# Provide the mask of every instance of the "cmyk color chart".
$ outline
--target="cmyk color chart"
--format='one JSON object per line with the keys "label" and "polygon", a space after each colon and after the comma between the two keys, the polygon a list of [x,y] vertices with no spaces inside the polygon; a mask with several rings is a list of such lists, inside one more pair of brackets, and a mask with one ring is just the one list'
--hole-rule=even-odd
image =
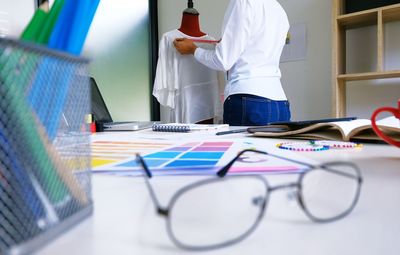
{"label": "cmyk color chart", "polygon": [[[153,173],[157,175],[205,175],[214,174],[233,158],[234,158],[243,147],[241,143],[230,141],[199,141],[191,142],[189,141],[149,152],[141,152],[142,157]],[[238,160],[229,171],[235,174],[258,173],[268,172],[275,173],[295,172],[304,170],[304,166],[299,165],[285,160],[268,156],[262,156],[254,154],[250,154]],[[136,158],[133,154],[130,158],[109,164],[93,168],[94,173],[103,173],[119,175],[137,176],[142,174],[140,165],[136,162]]]}

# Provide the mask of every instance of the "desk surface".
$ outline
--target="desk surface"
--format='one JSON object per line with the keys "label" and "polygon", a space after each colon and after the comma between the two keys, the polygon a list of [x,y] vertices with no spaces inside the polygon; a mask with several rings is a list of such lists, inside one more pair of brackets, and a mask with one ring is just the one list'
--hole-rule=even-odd
{"label": "desk surface", "polygon": [[[305,155],[321,162],[335,160],[348,160],[357,163],[362,170],[364,181],[360,200],[354,211],[342,220],[327,224],[311,223],[296,204],[288,201],[285,191],[272,195],[264,218],[256,231],[242,242],[230,247],[203,253],[207,254],[322,254],[326,255],[351,254],[399,254],[400,247],[400,150],[386,145],[365,145],[362,150],[343,150],[306,153]],[[168,238],[164,219],[157,216],[142,178],[130,178],[94,175],[93,180],[94,215],[69,231],[39,251],[39,255],[66,254],[183,254],[190,253],[176,248]],[[154,177],[153,184],[160,196],[161,203],[165,205],[174,192],[180,187],[201,177],[180,177]],[[279,182],[290,176],[274,176],[266,176],[270,182]],[[248,139],[262,139],[266,143],[276,143],[280,140],[257,138]],[[224,140],[243,136],[239,134],[222,137]]]}

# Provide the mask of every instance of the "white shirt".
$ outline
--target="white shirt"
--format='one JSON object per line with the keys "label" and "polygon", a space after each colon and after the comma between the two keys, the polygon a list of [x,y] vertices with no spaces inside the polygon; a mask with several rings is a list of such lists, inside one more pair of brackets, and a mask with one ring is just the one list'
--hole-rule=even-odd
{"label": "white shirt", "polygon": [[[173,45],[174,39],[183,37],[192,39],[215,40],[215,39],[207,35],[200,37],[191,37],[177,30],[164,33],[160,41],[159,50],[159,59],[157,65],[153,94],[165,109],[161,109],[162,117],[162,121],[185,123],[194,123],[203,120],[214,118],[218,119],[222,114],[221,100],[219,99],[218,86],[217,71],[209,68],[196,61],[193,55],[182,55],[178,52]],[[214,45],[201,43],[196,46],[211,49],[215,47]]]}
{"label": "white shirt", "polygon": [[215,51],[198,48],[195,52],[195,58],[201,63],[213,69],[223,71],[228,71],[228,81],[225,90],[225,98],[232,94],[245,93],[265,97],[274,100],[286,100],[286,96],[284,92],[280,81],[281,73],[279,67],[280,58],[286,39],[289,28],[289,24],[287,16],[284,10],[276,0],[231,0],[225,14],[223,25],[221,42],[217,45]]}

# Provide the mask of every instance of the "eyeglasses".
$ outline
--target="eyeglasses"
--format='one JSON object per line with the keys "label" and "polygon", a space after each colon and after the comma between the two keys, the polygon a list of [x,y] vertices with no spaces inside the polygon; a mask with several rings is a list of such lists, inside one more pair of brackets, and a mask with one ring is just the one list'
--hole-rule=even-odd
{"label": "eyeglasses", "polygon": [[[220,248],[240,242],[252,233],[260,223],[268,203],[270,194],[275,191],[290,188],[296,190],[297,200],[304,213],[313,221],[321,223],[331,222],[343,218],[353,210],[360,196],[362,181],[361,173],[357,165],[349,162],[332,162],[314,166],[306,163],[256,150],[244,150],[231,160],[227,165],[217,172],[217,176],[192,183],[178,190],[171,199],[167,207],[161,207],[150,181],[152,174],[141,156],[137,154],[137,163],[143,167],[145,179],[151,198],[155,205],[158,214],[166,218],[167,232],[174,244],[183,249],[192,250],[208,250]],[[265,157],[266,161],[270,156],[306,166],[306,171],[299,173],[298,181],[275,186],[270,186],[266,178],[260,175],[240,175],[226,176],[229,171],[234,164],[244,159],[255,158],[260,161],[260,157]]]}

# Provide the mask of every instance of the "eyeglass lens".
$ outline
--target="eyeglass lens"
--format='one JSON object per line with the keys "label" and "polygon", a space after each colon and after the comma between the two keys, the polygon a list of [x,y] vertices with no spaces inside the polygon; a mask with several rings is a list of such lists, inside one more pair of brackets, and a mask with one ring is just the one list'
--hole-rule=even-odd
{"label": "eyeglass lens", "polygon": [[169,224],[170,230],[176,242],[185,247],[196,248],[220,245],[224,243],[228,243],[240,238],[255,227],[262,216],[267,197],[268,188],[263,178],[252,176],[241,176],[239,177],[228,177],[220,179],[216,179],[204,184],[191,188],[180,194],[174,200],[170,213],[170,220]]}
{"label": "eyeglass lens", "polygon": [[359,175],[356,169],[351,165],[337,163],[327,166],[327,169],[317,168],[306,173],[303,177],[301,183],[300,197],[307,213],[315,220],[328,221],[343,216],[349,212],[355,204],[359,193]]}

